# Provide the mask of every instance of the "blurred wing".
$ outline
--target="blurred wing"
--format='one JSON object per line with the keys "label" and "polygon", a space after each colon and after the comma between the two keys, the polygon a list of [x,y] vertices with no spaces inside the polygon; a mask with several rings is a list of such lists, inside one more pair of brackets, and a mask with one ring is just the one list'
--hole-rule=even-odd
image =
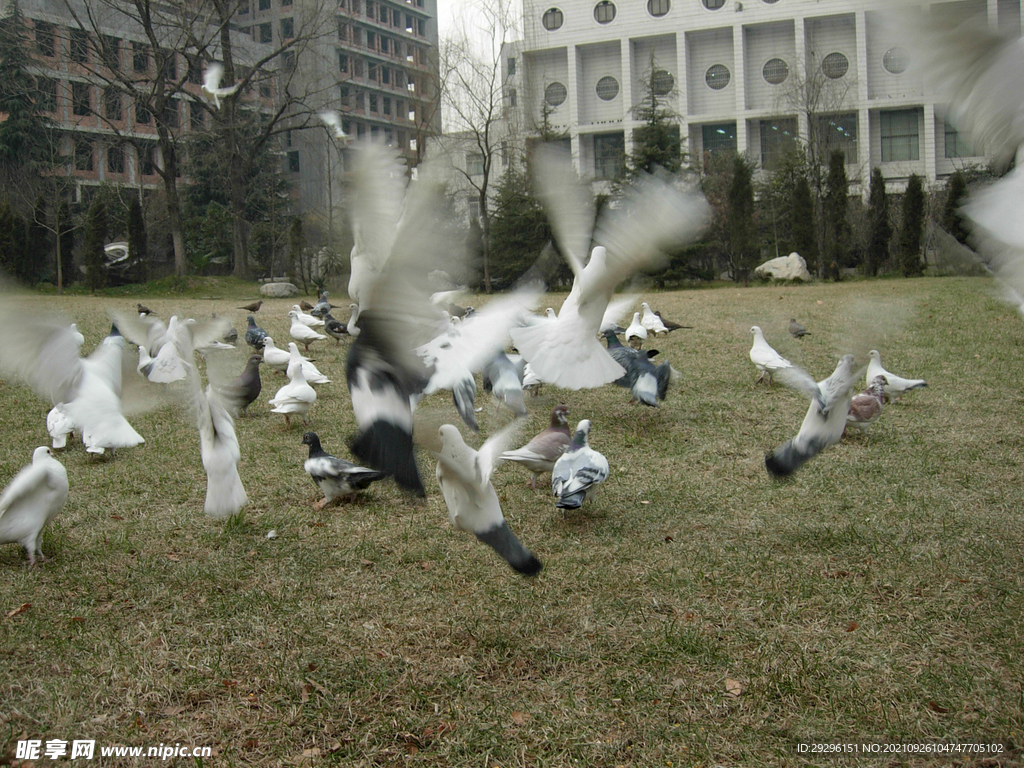
{"label": "blurred wing", "polygon": [[617,325],[620,325],[620,321],[630,313],[634,305],[637,298],[636,294],[624,295],[611,301],[604,313],[599,331],[610,329]]}
{"label": "blurred wing", "polygon": [[536,193],[549,219],[560,251],[576,276],[582,272],[590,246],[594,226],[595,206],[593,195],[588,186],[581,184],[567,154],[552,148],[543,148],[538,160],[533,164]]}
{"label": "blurred wing", "polygon": [[222,80],[224,72],[224,66],[216,62],[210,62],[207,65],[203,83],[203,87],[212,92],[218,89]]}
{"label": "blurred wing", "polygon": [[349,198],[353,226],[357,235],[357,249],[360,256],[367,258],[374,269],[380,270],[388,260],[392,252],[406,194],[407,183],[406,168],[401,156],[383,145],[371,143],[364,143],[357,146],[354,153],[354,194]]}
{"label": "blurred wing", "polygon": [[23,381],[54,405],[70,400],[81,377],[81,361],[78,342],[69,326],[58,317],[45,318],[35,317],[8,302],[0,311],[0,371]]}
{"label": "blurred wing", "polygon": [[495,467],[500,460],[501,455],[507,451],[517,440],[523,424],[522,420],[517,419],[497,432],[487,439],[477,452],[476,461],[476,469],[478,477],[478,484],[484,486],[488,484]]}

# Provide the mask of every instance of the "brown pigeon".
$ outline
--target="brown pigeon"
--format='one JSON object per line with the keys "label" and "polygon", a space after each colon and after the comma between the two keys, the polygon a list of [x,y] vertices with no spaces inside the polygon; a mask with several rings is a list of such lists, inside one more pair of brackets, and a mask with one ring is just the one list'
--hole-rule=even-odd
{"label": "brown pigeon", "polygon": [[238,308],[253,313],[258,312],[263,302],[260,300]]}
{"label": "brown pigeon", "polygon": [[869,388],[852,399],[847,418],[847,427],[854,427],[864,431],[879,418],[883,410],[884,388],[887,384],[887,378],[882,375],[877,375],[872,380]]}
{"label": "brown pigeon", "polygon": [[531,471],[531,488],[536,490],[536,479],[540,474],[551,471],[555,462],[572,442],[567,419],[569,408],[561,403],[552,409],[550,426],[538,434],[526,445],[516,450],[502,453],[499,458],[505,461],[511,461],[521,464]]}

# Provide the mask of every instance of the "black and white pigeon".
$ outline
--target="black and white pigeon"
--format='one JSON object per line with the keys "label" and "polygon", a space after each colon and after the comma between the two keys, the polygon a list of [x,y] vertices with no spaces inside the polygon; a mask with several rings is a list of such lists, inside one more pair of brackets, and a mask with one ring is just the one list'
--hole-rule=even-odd
{"label": "black and white pigeon", "polygon": [[503,350],[499,352],[489,363],[484,366],[482,373],[484,390],[489,391],[510,410],[518,416],[527,416],[522,381],[519,371]]}
{"label": "black and white pigeon", "polygon": [[349,335],[346,324],[339,321],[328,311],[323,318],[325,322],[324,332],[336,340],[336,343],[340,343],[344,338],[349,337]]}
{"label": "black and white pigeon", "polygon": [[323,509],[327,504],[344,499],[353,502],[359,491],[366,489],[372,482],[382,479],[385,475],[380,472],[364,468],[336,457],[323,450],[319,436],[314,432],[307,432],[303,435],[302,444],[309,446],[309,455],[303,467],[323,493],[325,497],[314,505],[316,509]]}
{"label": "black and white pigeon", "polygon": [[536,489],[536,480],[540,474],[552,471],[555,463],[572,442],[567,420],[569,409],[565,404],[558,404],[552,410],[549,426],[533,438],[524,446],[518,449],[501,453],[500,460],[509,461],[525,466],[531,473],[531,489]]}
{"label": "black and white pigeon", "polygon": [[884,388],[887,378],[883,375],[877,375],[872,380],[868,389],[856,395],[852,399],[847,418],[847,428],[852,427],[864,431],[879,419],[882,413],[884,398]]}
{"label": "black and white pigeon", "polygon": [[69,492],[68,476],[65,468],[54,456],[53,452],[48,446],[40,446],[34,450],[31,464],[19,471],[0,495],[0,544],[17,542],[26,549],[30,566],[35,566],[37,555],[40,560],[45,560],[42,550],[41,534],[43,529],[63,508]]}
{"label": "black and white pigeon", "polygon": [[625,369],[625,374],[613,383],[618,386],[630,389],[634,399],[643,404],[653,407],[658,407],[658,402],[665,399],[671,378],[671,366],[668,362],[655,366],[650,359],[659,354],[657,350],[636,350],[622,345],[613,331],[609,330],[603,333],[607,341],[609,354]]}
{"label": "black and white pigeon", "polygon": [[[593,193],[577,182],[570,163],[554,155],[535,163],[537,193],[549,217],[560,250],[575,275],[573,287],[553,321],[511,330],[513,344],[543,381],[570,389],[595,388],[614,381],[623,375],[623,369],[609,355],[597,337],[616,287],[634,272],[658,264],[664,250],[685,244],[700,235],[710,214],[708,204],[699,190],[682,191],[671,182],[656,176],[641,176],[630,186],[617,206],[605,206],[595,226]],[[583,264],[589,250],[590,261]]]}
{"label": "black and white pigeon", "polygon": [[799,323],[793,318],[791,318],[788,328],[790,334],[795,338],[801,338],[806,335],[810,335],[810,333]]}
{"label": "black and white pigeon", "polygon": [[442,446],[437,453],[436,476],[444,498],[453,527],[473,534],[503,557],[515,571],[532,577],[542,570],[542,564],[520,541],[510,529],[502,513],[499,501],[491,480],[493,470],[503,451],[514,437],[515,425],[510,425],[491,436],[477,451],[467,445],[456,427],[450,424],[443,424],[438,431]]}
{"label": "black and white pigeon", "polygon": [[591,424],[590,420],[581,420],[577,426],[571,444],[557,460],[552,470],[552,486],[553,494],[558,497],[555,508],[568,509],[580,508],[587,497],[595,493],[598,485],[606,480],[610,471],[608,461],[602,454],[590,447],[588,441]]}
{"label": "black and white pigeon", "polygon": [[765,456],[765,467],[772,476],[779,478],[791,475],[805,463],[830,446],[839,442],[845,429],[847,416],[853,396],[854,386],[861,372],[854,370],[854,356],[848,354],[841,358],[831,376],[817,384],[817,395],[812,397],[807,413],[796,436]]}
{"label": "black and white pigeon", "polygon": [[887,399],[900,399],[904,393],[910,390],[926,387],[928,383],[923,379],[907,379],[891,373],[882,366],[878,350],[870,350],[866,378],[869,383],[874,381],[876,377],[881,376],[885,378],[884,393]]}
{"label": "black and white pigeon", "polygon": [[265,330],[257,325],[254,315],[247,315],[247,329],[244,337],[247,344],[257,350],[261,350],[263,345],[263,341],[268,334]]}
{"label": "black and white pigeon", "polygon": [[263,360],[263,356],[254,352],[249,358],[241,374],[235,379],[219,388],[231,413],[235,416],[246,413],[248,406],[258,398],[262,389],[261,379],[259,367]]}
{"label": "black and white pigeon", "polygon": [[147,315],[152,314],[152,310],[145,306],[140,303],[137,303],[137,310],[139,314],[143,315]]}

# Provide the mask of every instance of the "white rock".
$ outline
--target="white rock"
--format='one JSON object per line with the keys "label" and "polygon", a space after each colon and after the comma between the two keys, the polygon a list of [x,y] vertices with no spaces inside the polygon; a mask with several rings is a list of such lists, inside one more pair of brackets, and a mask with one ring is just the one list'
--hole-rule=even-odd
{"label": "white rock", "polygon": [[261,296],[272,298],[288,298],[299,295],[299,291],[297,287],[291,283],[285,282],[265,283],[260,289]]}
{"label": "white rock", "polygon": [[807,282],[811,281],[812,277],[807,268],[805,260],[794,251],[789,256],[772,259],[758,266],[754,271],[755,275],[763,279],[794,280],[799,280]]}

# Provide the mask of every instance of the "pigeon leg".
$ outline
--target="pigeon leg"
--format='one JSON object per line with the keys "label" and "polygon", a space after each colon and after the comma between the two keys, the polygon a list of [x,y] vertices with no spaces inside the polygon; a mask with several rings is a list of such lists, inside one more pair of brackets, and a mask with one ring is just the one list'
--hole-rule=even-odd
{"label": "pigeon leg", "polygon": [[324,509],[327,505],[328,501],[326,497],[314,503],[314,510],[320,511]]}

